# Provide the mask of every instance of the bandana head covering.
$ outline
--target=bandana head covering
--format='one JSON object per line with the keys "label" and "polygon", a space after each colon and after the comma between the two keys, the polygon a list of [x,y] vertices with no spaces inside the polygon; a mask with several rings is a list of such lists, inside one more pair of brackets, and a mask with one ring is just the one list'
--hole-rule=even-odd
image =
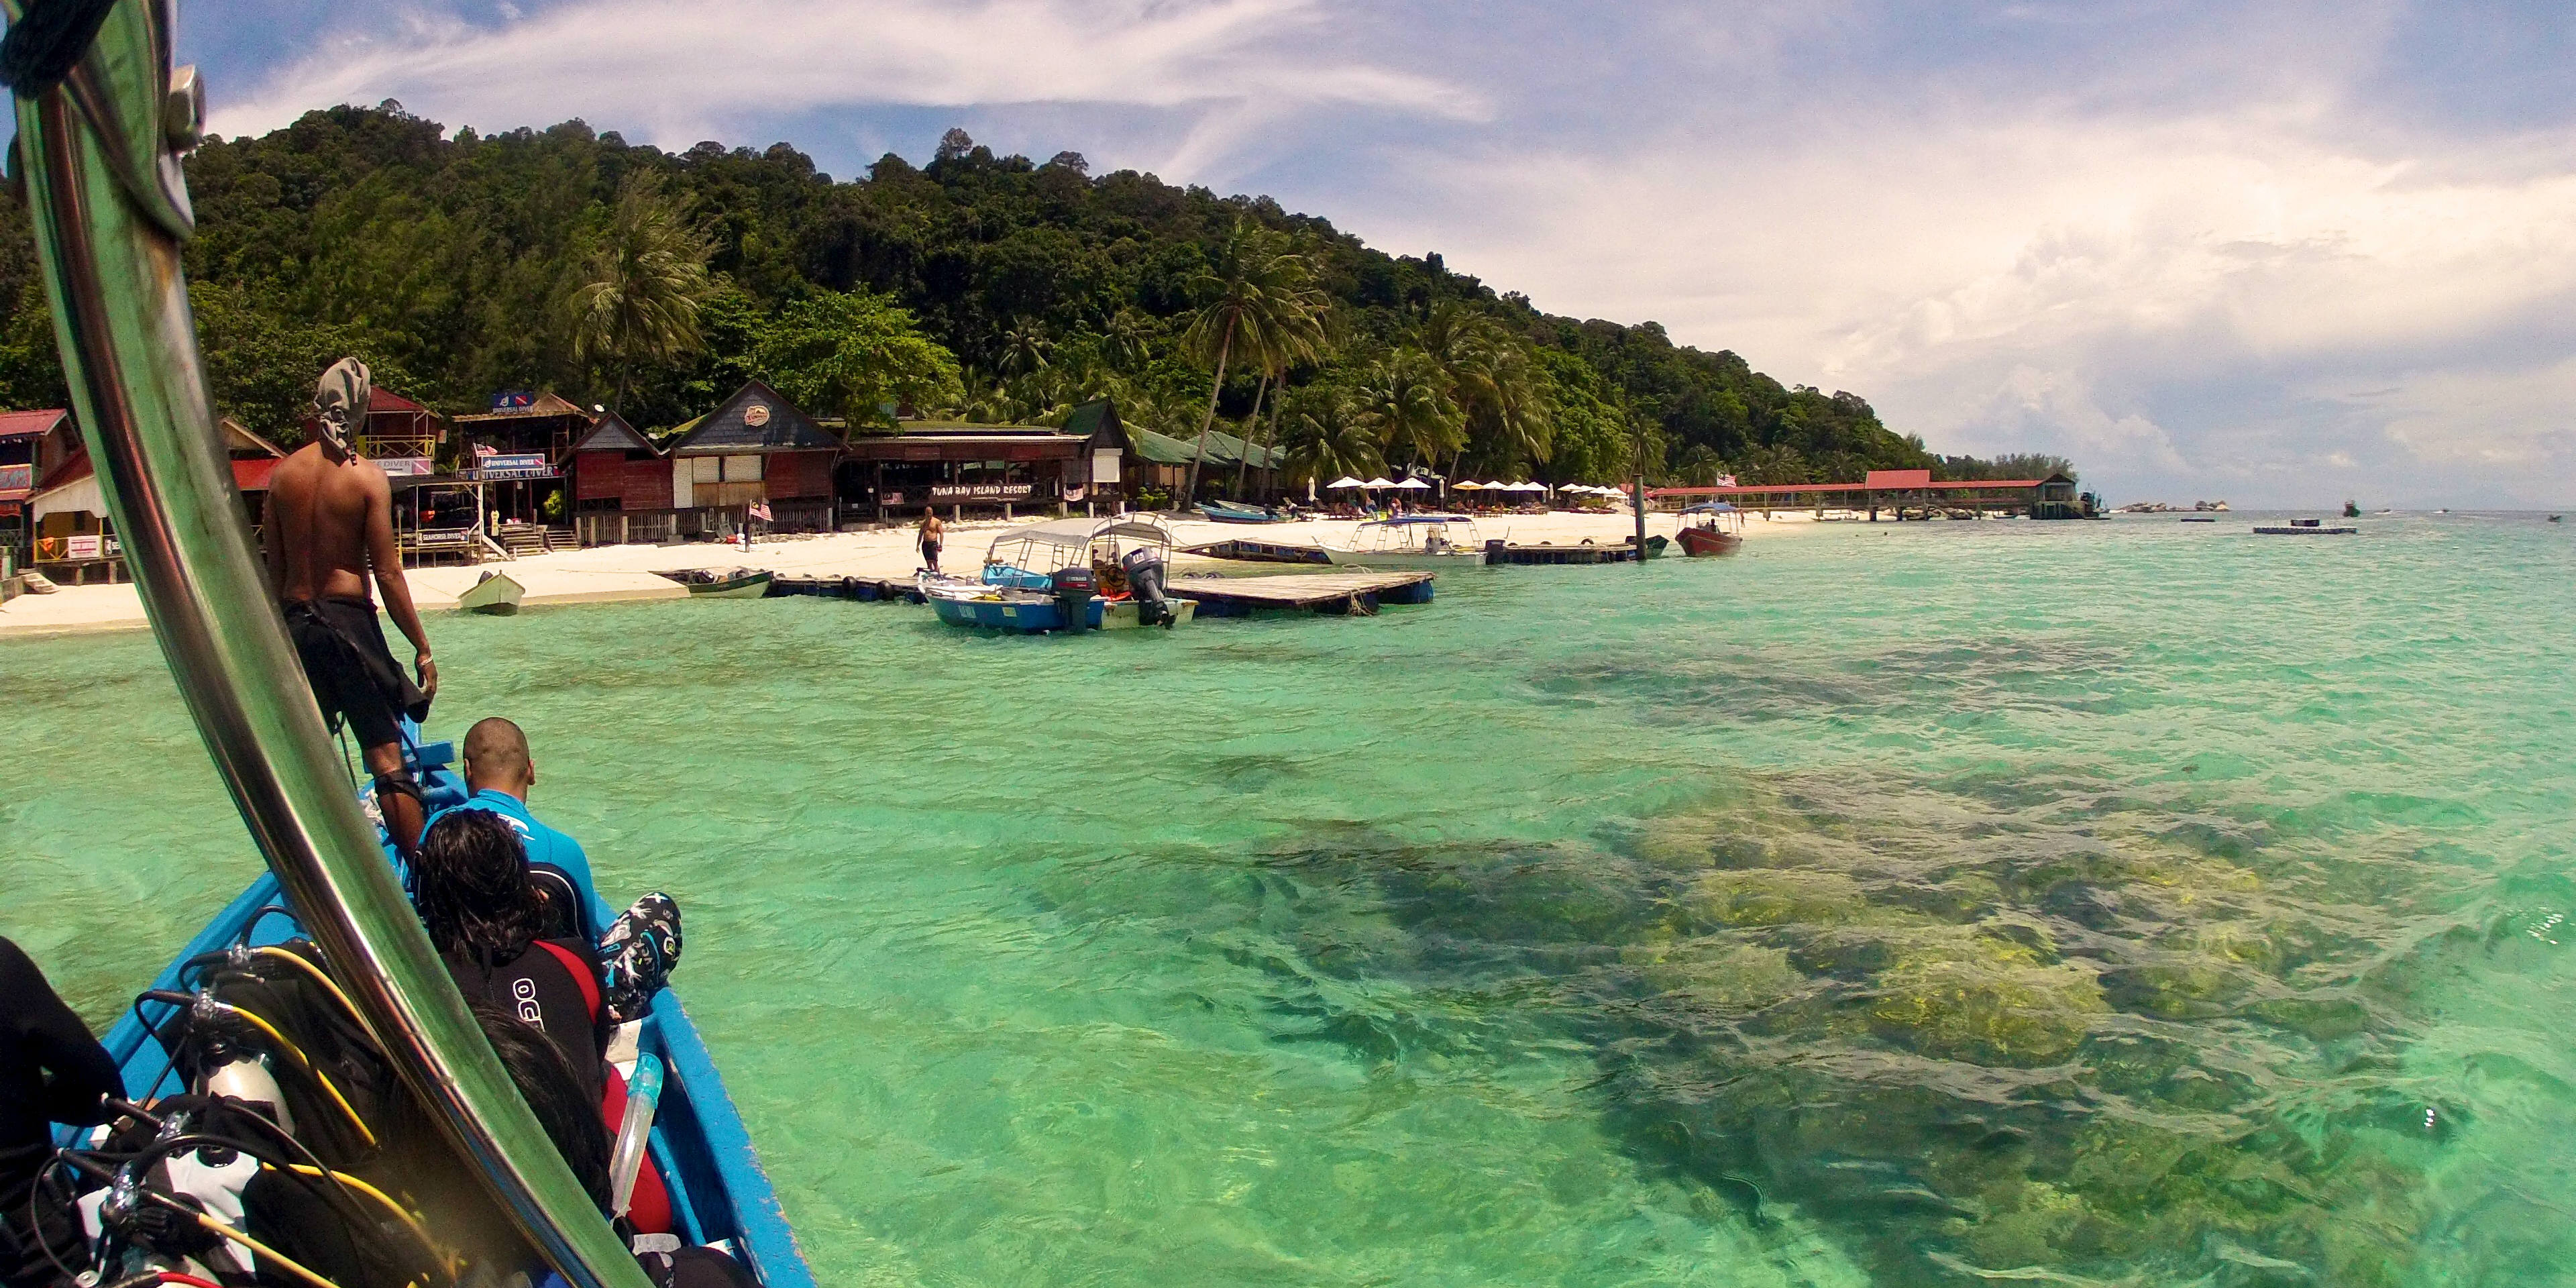
{"label": "bandana head covering", "polygon": [[363,423],[371,397],[372,383],[371,373],[365,364],[352,357],[342,359],[323,374],[317,383],[313,402],[316,420],[322,437],[337,451],[344,454],[350,452],[352,435]]}

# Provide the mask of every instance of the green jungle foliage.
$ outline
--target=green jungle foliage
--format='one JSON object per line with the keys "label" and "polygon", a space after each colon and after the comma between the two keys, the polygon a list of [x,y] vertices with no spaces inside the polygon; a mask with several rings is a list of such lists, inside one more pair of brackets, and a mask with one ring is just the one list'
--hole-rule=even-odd
{"label": "green jungle foliage", "polygon": [[[345,352],[367,359],[383,384],[449,414],[485,409],[501,389],[551,389],[582,405],[613,404],[639,427],[672,426],[704,412],[751,375],[860,428],[897,406],[985,421],[1046,422],[1087,397],[1114,396],[1128,422],[1188,438],[1216,423],[1285,450],[1291,480],[1313,470],[1420,464],[1471,474],[1610,481],[1641,467],[1661,482],[1852,480],[1869,468],[1932,468],[1947,477],[2027,475],[2013,463],[1938,456],[1886,427],[1862,397],[1782,384],[1734,355],[1674,345],[1660,326],[1555,317],[1426,256],[1392,257],[1267,198],[1227,197],[1127,170],[1095,178],[1080,155],[998,156],[952,129],[927,167],[887,154],[858,179],[837,182],[786,143],[757,152],[708,142],[674,155],[572,122],[487,136],[444,130],[392,104],[321,110],[262,138],[210,139],[188,162],[200,228],[187,260],[217,408],[257,430],[293,440],[314,373]],[[13,406],[61,405],[65,396],[22,207],[0,195],[0,399]]]}

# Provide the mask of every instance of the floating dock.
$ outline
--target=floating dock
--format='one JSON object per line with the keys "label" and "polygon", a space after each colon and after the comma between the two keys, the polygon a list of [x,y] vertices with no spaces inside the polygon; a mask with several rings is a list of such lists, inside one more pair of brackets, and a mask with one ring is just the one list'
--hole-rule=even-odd
{"label": "floating dock", "polygon": [[2261,535],[2354,535],[2360,531],[2355,527],[2331,527],[2301,525],[2297,526],[2256,526],[2252,532]]}
{"label": "floating dock", "polygon": [[868,602],[885,601],[920,603],[926,602],[913,581],[855,577],[782,576],[773,577],[769,589],[769,597],[794,596],[811,596]]}
{"label": "floating dock", "polygon": [[[1608,544],[1563,546],[1545,545],[1525,546],[1489,541],[1487,545],[1487,564],[1492,565],[1581,565],[1635,562],[1638,558],[1636,546],[1630,541]],[[1670,540],[1659,535],[1648,540],[1658,550]]]}
{"label": "floating dock", "polygon": [[1432,601],[1434,574],[1426,571],[1388,572],[1293,574],[1242,578],[1186,577],[1173,580],[1166,588],[1171,595],[1196,601],[1200,618],[1242,616],[1257,610],[1304,610],[1326,615],[1373,614],[1381,604],[1420,604]]}
{"label": "floating dock", "polygon": [[1263,540],[1254,538],[1230,538],[1181,548],[1181,553],[1204,557],[1259,562],[1310,565],[1330,565],[1329,556],[1314,544]]}

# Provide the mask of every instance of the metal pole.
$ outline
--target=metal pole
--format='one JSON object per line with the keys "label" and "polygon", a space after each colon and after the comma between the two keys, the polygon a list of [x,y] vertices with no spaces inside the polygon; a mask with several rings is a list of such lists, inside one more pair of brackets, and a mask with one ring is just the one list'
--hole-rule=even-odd
{"label": "metal pole", "polygon": [[531,1246],[578,1288],[648,1288],[649,1282],[548,1139],[490,1048],[402,895],[326,735],[249,540],[202,378],[181,263],[181,241],[192,229],[170,133],[194,137],[193,73],[172,74],[166,5],[128,0],[117,5],[71,80],[16,104],[31,209],[70,392],[134,578],[181,692],[254,840],[391,1062]]}

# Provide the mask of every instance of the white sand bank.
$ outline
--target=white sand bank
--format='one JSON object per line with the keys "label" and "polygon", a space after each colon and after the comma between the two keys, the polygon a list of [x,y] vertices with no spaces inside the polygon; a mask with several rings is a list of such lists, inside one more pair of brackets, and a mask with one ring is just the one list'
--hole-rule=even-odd
{"label": "white sand bank", "polygon": [[[818,536],[763,538],[746,551],[736,544],[623,545],[557,552],[475,567],[417,568],[408,573],[416,603],[426,612],[447,611],[486,569],[505,571],[525,587],[528,606],[686,597],[685,588],[653,574],[664,569],[760,567],[785,575],[905,579],[920,566],[911,527]],[[51,595],[24,595],[0,606],[0,638],[142,628],[148,624],[133,586],[68,586]],[[1530,545],[1616,544],[1633,531],[1630,515],[1559,512],[1478,518],[1480,535]],[[1270,525],[1241,525],[1185,520],[1170,524],[1183,546],[1241,536],[1286,543],[1347,542],[1357,524],[1349,520],[1322,520]],[[1015,522],[977,521],[950,525],[943,565],[951,571],[973,571],[996,534],[1034,519],[1025,516]],[[1753,541],[1817,530],[1809,515],[1750,516],[1746,532]],[[1648,515],[1649,533],[1670,536],[1680,524],[1675,515]]]}

